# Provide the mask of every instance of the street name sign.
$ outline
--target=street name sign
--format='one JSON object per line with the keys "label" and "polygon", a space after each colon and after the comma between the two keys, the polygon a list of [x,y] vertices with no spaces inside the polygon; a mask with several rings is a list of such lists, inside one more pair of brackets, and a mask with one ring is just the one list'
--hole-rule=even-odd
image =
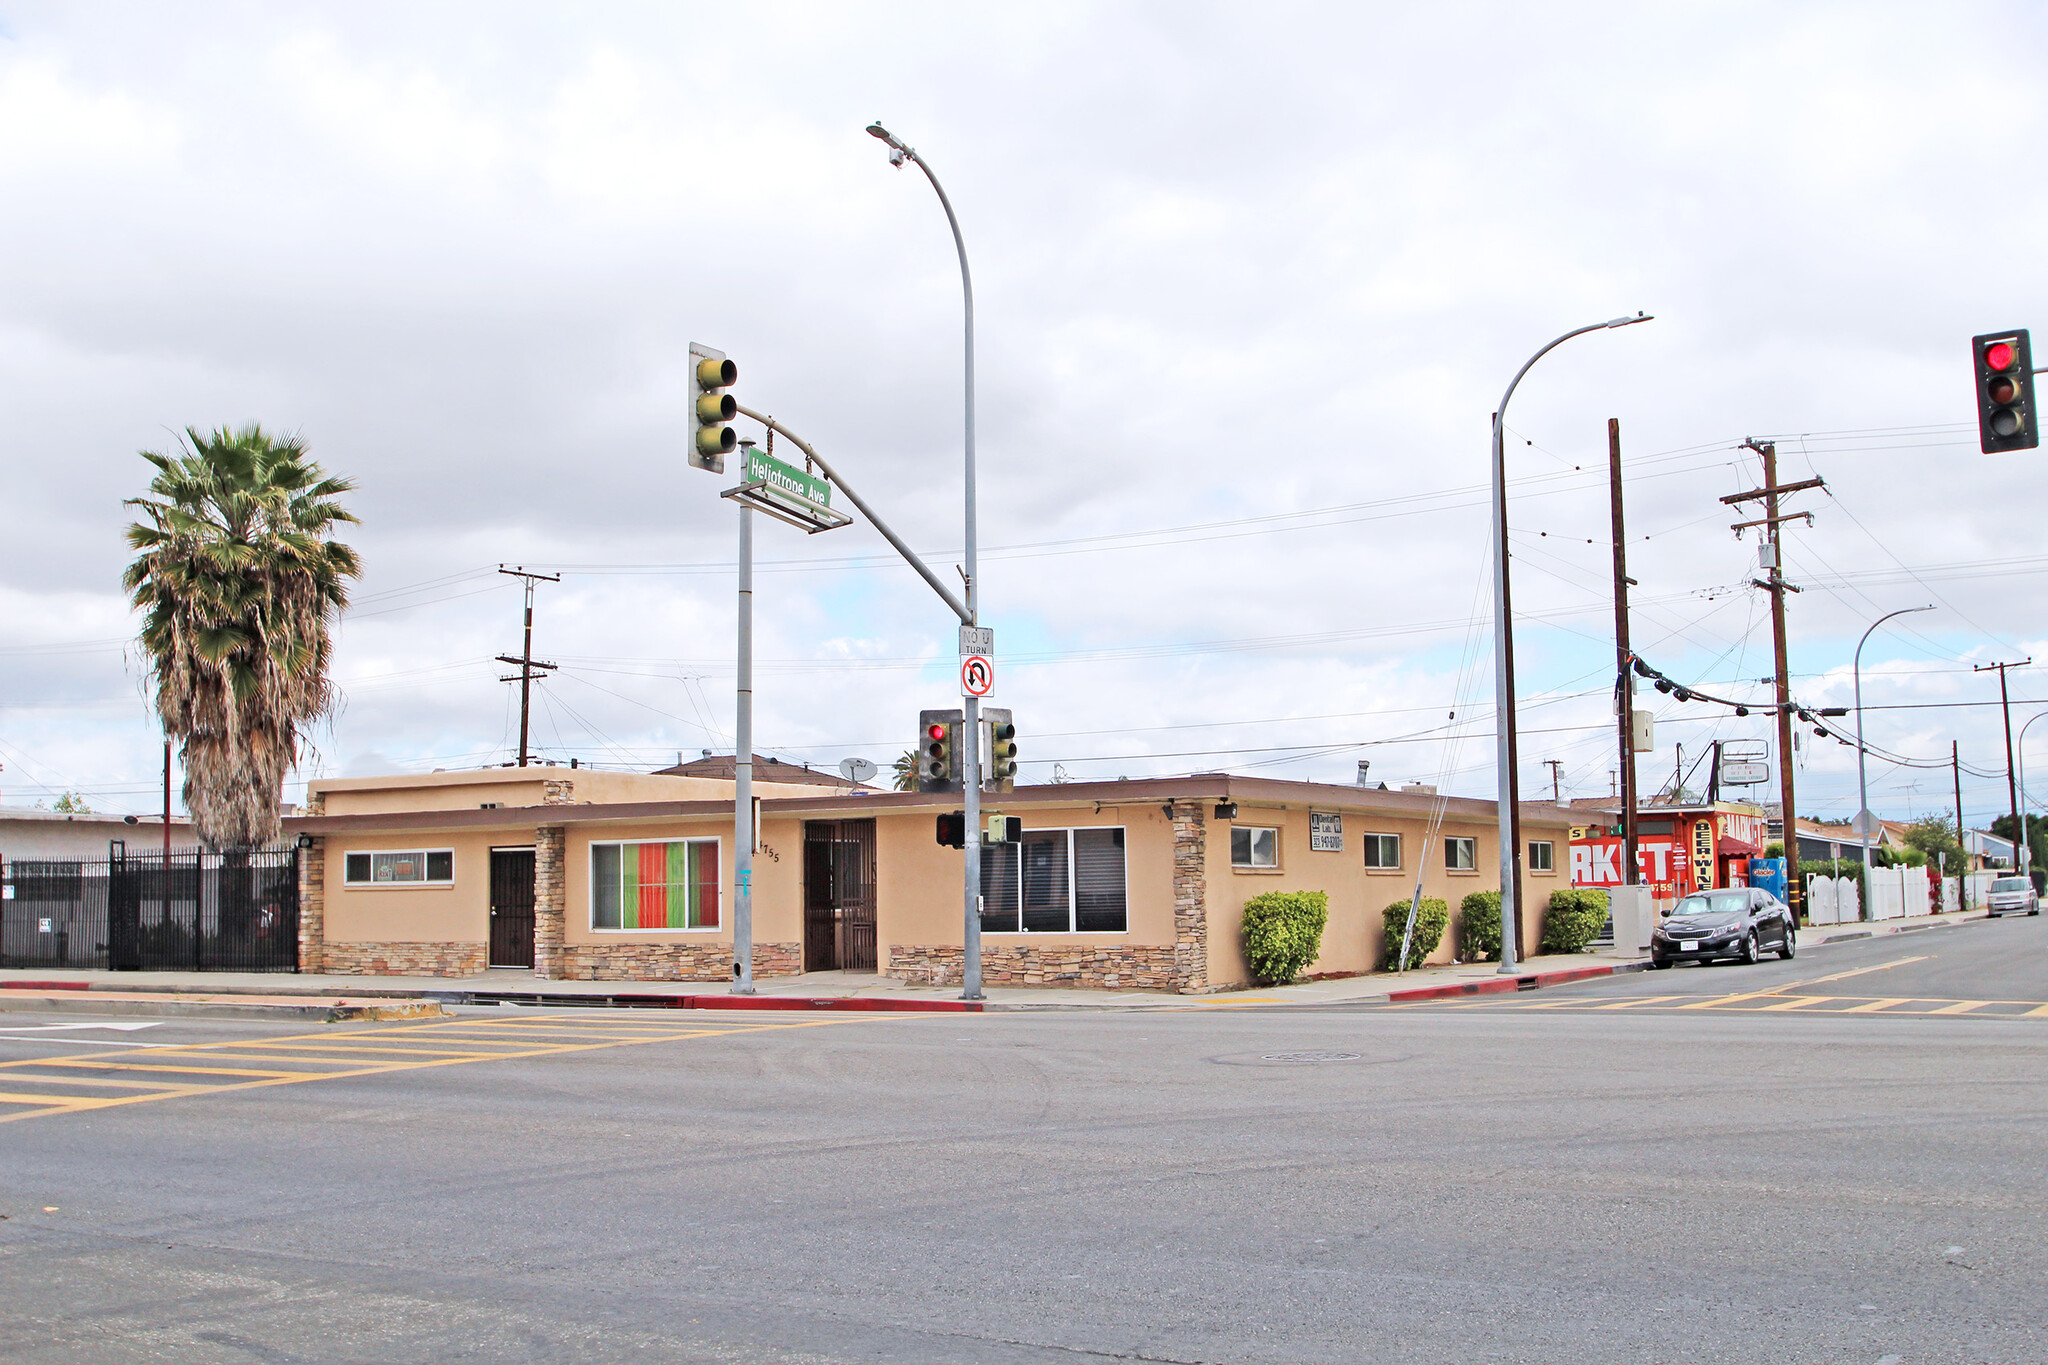
{"label": "street name sign", "polygon": [[743,476],[744,482],[761,484],[766,495],[791,505],[797,510],[811,513],[830,512],[830,487],[827,481],[776,458],[757,446],[744,447],[746,456]]}

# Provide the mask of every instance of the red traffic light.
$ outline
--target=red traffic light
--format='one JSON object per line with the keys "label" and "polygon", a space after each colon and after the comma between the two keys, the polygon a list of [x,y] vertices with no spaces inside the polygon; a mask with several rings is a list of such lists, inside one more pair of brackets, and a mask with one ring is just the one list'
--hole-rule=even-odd
{"label": "red traffic light", "polygon": [[948,727],[941,724],[933,724],[927,727],[927,738],[933,741],[943,741],[946,737]]}
{"label": "red traffic light", "polygon": [[1985,362],[1992,371],[2005,371],[2013,365],[2016,355],[2015,347],[2010,342],[2000,341],[1989,345],[1985,351]]}

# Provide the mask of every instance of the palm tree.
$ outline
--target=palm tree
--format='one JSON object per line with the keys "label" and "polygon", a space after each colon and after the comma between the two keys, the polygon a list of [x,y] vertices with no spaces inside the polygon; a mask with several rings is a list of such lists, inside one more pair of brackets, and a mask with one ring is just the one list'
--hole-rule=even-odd
{"label": "palm tree", "polygon": [[894,787],[898,791],[917,791],[919,771],[919,756],[915,750],[908,750],[891,763]]}
{"label": "palm tree", "polygon": [[347,603],[347,581],[361,574],[355,551],[327,537],[336,524],[358,520],[333,498],[356,487],[351,480],[327,476],[309,457],[300,437],[278,438],[253,424],[204,434],[191,428],[175,454],[141,453],[157,470],[147,497],[128,500],[143,516],[126,534],[137,555],[122,578],[144,620],[139,638],[155,685],[157,708],[167,737],[182,742],[185,803],[200,839],[215,850],[245,850],[277,839],[283,779],[296,760],[303,731],[332,708],[330,625]]}

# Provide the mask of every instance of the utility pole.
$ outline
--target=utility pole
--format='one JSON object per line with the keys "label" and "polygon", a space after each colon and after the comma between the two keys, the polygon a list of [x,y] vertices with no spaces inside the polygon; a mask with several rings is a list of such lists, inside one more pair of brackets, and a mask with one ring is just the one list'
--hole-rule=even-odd
{"label": "utility pole", "polygon": [[1959,899],[1961,908],[1967,909],[1968,874],[1971,870],[1968,860],[1969,856],[1966,839],[1960,781],[1959,752],[1958,742],[1952,739],[1952,774],[1955,795],[1957,838],[1963,853],[1963,862],[1959,874]]}
{"label": "utility pole", "polygon": [[497,572],[524,580],[524,639],[521,657],[497,656],[498,661],[519,666],[519,674],[500,678],[500,682],[519,681],[521,685],[519,748],[517,766],[523,768],[530,764],[530,715],[531,681],[558,667],[553,663],[535,661],[532,656],[533,614],[535,586],[536,581],[560,582],[560,575],[548,575],[524,570],[523,566],[508,569],[501,564]]}
{"label": "utility pole", "polygon": [[2015,873],[2020,869],[2021,849],[2027,842],[2027,833],[2021,822],[2017,794],[2014,759],[2014,749],[2006,675],[2008,667],[2023,667],[2032,663],[2030,657],[2017,664],[2002,662],[1973,667],[1973,672],[1998,671],[2004,724],[2010,809],[2013,823],[2013,865]]}
{"label": "utility pole", "polygon": [[1789,493],[1826,486],[1819,477],[1786,485],[1778,484],[1775,444],[1748,439],[1742,444],[1762,456],[1765,480],[1762,488],[1720,498],[1721,503],[1732,506],[1761,499],[1765,504],[1765,518],[1735,525],[1737,533],[1749,526],[1762,526],[1767,554],[1766,581],[1751,581],[1771,594],[1775,674],[1775,697],[1778,724],[1782,836],[1788,861],[1787,899],[1796,924],[1804,919],[1804,886],[1798,874],[1798,847],[1793,748],[1793,714],[1790,695],[1785,605],[1785,593],[1801,591],[1784,580],[1780,522],[1803,517],[1811,524],[1811,513],[1781,516],[1779,498]]}
{"label": "utility pole", "polygon": [[1618,734],[1619,789],[1624,843],[1622,874],[1623,884],[1633,886],[1639,883],[1637,806],[1639,801],[1634,743],[1634,671],[1629,626],[1628,588],[1635,583],[1627,574],[1620,436],[1618,418],[1608,419],[1612,552],[1614,589],[1616,662],[1617,671],[1616,698]]}
{"label": "utility pole", "polygon": [[1560,791],[1560,777],[1561,761],[1554,759],[1544,760],[1545,765],[1551,769],[1553,780],[1553,804],[1562,805]]}

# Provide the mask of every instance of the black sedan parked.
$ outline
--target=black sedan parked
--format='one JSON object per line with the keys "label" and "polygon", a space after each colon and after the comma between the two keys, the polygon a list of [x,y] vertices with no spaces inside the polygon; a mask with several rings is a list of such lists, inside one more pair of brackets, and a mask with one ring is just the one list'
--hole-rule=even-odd
{"label": "black sedan parked", "polygon": [[1770,893],[1754,887],[1697,892],[1680,899],[1652,934],[1652,965],[1660,970],[1681,961],[1707,961],[1731,957],[1754,963],[1768,947],[1787,960],[1796,954],[1796,929],[1789,908]]}

